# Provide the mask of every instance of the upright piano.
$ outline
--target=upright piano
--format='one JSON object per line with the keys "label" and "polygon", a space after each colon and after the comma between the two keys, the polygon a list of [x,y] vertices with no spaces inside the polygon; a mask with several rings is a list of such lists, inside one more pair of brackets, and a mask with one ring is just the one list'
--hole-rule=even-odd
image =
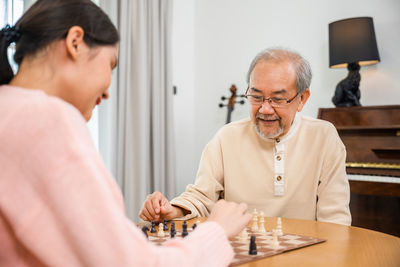
{"label": "upright piano", "polygon": [[347,151],[346,166],[350,184],[351,195],[350,207],[353,220],[352,225],[366,228],[400,236],[400,105],[389,105],[387,106],[370,106],[327,108],[319,108],[318,118],[329,121],[335,125]]}

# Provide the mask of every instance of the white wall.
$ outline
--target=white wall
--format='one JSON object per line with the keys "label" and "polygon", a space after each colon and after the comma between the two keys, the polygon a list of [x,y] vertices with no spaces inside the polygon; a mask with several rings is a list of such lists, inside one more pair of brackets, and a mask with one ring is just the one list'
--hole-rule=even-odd
{"label": "white wall", "polygon": [[[339,19],[361,16],[373,16],[381,62],[376,65],[361,68],[361,104],[366,105],[379,105],[400,104],[400,0],[346,0],[324,1],[318,0],[278,1],[256,0],[175,0],[174,15],[174,84],[178,86],[178,94],[175,98],[175,108],[177,152],[177,193],[182,192],[187,184],[193,182],[202,150],[207,142],[225,122],[226,110],[217,106],[222,95],[230,96],[228,90],[231,84],[236,84],[242,95],[246,87],[245,78],[248,66],[253,57],[262,49],[272,46],[284,46],[299,51],[311,64],[314,76],[311,86],[311,97],[303,110],[304,114],[316,117],[319,107],[333,107],[331,101],[336,84],[348,74],[346,69],[329,69],[328,40],[328,24]],[[237,106],[233,114],[233,120],[248,116],[248,104],[241,106]]]}

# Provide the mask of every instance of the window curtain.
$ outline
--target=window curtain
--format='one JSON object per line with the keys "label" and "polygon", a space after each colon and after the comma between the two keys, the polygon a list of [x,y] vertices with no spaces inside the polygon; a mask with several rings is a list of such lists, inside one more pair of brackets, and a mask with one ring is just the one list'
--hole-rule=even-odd
{"label": "window curtain", "polygon": [[99,149],[102,154],[107,165],[121,187],[125,200],[127,214],[131,219],[136,221],[143,202],[148,194],[154,191],[160,191],[171,199],[175,194],[175,168],[173,136],[172,91],[171,54],[172,0],[121,0],[115,1],[99,0],[99,4],[108,14],[118,28],[121,36],[118,67],[113,74],[113,79],[110,88],[110,99],[99,107]]}

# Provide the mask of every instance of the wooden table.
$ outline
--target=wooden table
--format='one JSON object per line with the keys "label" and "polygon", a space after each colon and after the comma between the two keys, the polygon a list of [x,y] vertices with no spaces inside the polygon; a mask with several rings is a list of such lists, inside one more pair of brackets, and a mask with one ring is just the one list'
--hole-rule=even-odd
{"label": "wooden table", "polygon": [[[270,267],[283,266],[340,266],[385,267],[387,266],[400,267],[400,238],[386,234],[361,228],[314,221],[282,218],[283,232],[288,233],[309,236],[326,239],[326,242],[303,248],[241,265],[241,267],[257,267],[266,266]],[[265,229],[270,230],[276,227],[276,218],[265,218]],[[198,218],[187,221],[190,227]],[[177,228],[181,228],[181,221],[176,221]],[[206,218],[200,218],[202,222]]]}
{"label": "wooden table", "polygon": [[[370,266],[377,266],[381,267],[386,266],[400,267],[400,238],[371,230],[361,228],[314,221],[282,218],[283,232],[301,235],[310,236],[326,239],[326,242],[264,259],[259,261],[241,265],[242,267],[269,266],[346,266],[361,266],[365,267]],[[276,226],[276,218],[266,218],[266,229],[270,230]]]}

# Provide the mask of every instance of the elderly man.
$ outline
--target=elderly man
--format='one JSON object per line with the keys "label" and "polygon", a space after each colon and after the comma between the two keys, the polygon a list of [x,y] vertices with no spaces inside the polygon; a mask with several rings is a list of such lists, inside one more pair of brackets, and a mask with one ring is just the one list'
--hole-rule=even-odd
{"label": "elderly man", "polygon": [[328,122],[300,115],[300,112],[310,96],[311,69],[307,61],[295,52],[281,49],[267,49],[257,55],[251,64],[247,76],[248,85],[246,96],[250,104],[250,118],[228,124],[221,128],[204,149],[194,185],[188,185],[186,191],[169,202],[159,191],[148,196],[139,215],[144,220],[157,220],[178,218],[187,219],[198,216],[208,216],[217,200],[222,198],[231,201],[247,203],[250,209],[256,208],[267,216],[275,216],[322,221],[350,225],[351,219],[349,208],[349,186],[345,170],[346,151],[333,125]]}

